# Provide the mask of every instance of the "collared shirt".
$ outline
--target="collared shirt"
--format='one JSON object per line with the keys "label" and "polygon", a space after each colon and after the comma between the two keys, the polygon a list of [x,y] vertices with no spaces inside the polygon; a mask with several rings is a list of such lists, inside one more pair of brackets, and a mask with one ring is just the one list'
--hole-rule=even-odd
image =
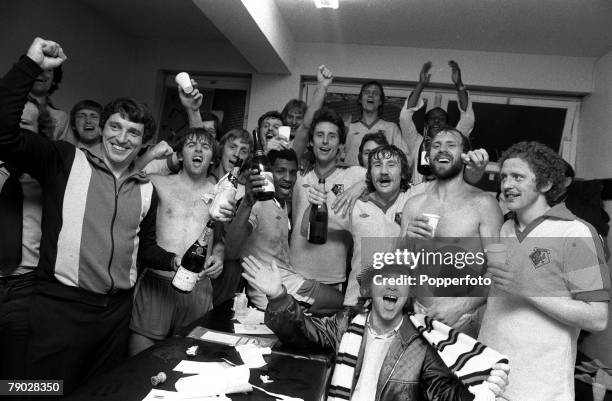
{"label": "collared shirt", "polygon": [[[513,364],[512,379],[506,390],[507,399],[515,400],[543,400],[568,401],[574,399],[574,368],[579,328],[565,325],[537,309],[526,299],[506,293],[493,286],[490,291],[479,335],[480,341],[507,355]],[[506,221],[502,227],[500,235],[501,239],[508,247],[508,258],[512,267],[520,271],[520,275],[538,292],[537,296],[551,296],[581,300],[587,302],[607,302],[610,298],[608,291],[610,287],[609,271],[604,261],[601,242],[593,227],[572,215],[562,203],[555,206],[520,230],[513,219]]]}
{"label": "collared shirt", "polygon": [[377,385],[381,369],[391,344],[391,343],[396,336],[403,322],[403,317],[399,323],[391,332],[383,334],[378,334],[371,328],[371,312],[366,323],[367,329],[364,333],[366,342],[365,346],[362,366],[357,383],[351,397],[351,401],[371,401],[375,399]]}

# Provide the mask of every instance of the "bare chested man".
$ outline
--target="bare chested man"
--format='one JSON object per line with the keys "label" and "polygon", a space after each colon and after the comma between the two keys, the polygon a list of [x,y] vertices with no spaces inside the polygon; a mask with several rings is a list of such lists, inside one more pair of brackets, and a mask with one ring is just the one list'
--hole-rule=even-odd
{"label": "bare chested man", "polygon": [[[465,154],[469,149],[469,142],[463,134],[454,128],[445,128],[434,135],[429,152],[429,157],[436,180],[431,183],[424,192],[408,200],[404,208],[402,218],[402,232],[407,237],[424,239],[431,238],[463,238],[460,245],[474,252],[481,251],[488,242],[494,242],[498,237],[503,220],[501,212],[494,198],[483,191],[465,182],[463,175]],[[475,336],[475,311],[485,298],[465,297],[458,298],[448,297],[424,298],[417,298],[416,306],[425,309],[420,311],[428,315]],[[423,213],[437,214],[441,217],[434,233]]]}
{"label": "bare chested man", "polygon": [[[182,256],[200,235],[209,219],[209,207],[202,198],[205,193],[213,192],[214,182],[206,176],[216,153],[216,143],[211,133],[203,128],[191,128],[177,150],[182,159],[182,169],[176,175],[151,175],[150,177],[159,195],[159,203],[157,213],[157,241],[161,247]],[[166,338],[201,316],[212,308],[212,287],[209,279],[219,277],[223,268],[223,243],[216,241],[211,255],[206,261],[202,277],[191,293],[183,294],[174,290],[170,284],[174,273],[155,270],[155,266],[149,266],[141,276],[136,289],[131,323],[130,354],[133,355],[151,346],[156,341]]]}

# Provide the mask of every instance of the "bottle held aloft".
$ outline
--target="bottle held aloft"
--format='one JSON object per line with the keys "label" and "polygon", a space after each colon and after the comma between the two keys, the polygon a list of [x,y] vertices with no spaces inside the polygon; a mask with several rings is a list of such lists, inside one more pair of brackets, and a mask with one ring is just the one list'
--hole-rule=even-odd
{"label": "bottle held aloft", "polygon": [[428,135],[427,129],[424,136],[424,137],[419,148],[418,155],[417,169],[418,173],[424,176],[428,176],[432,175],[431,165],[429,160],[428,155],[431,139]]}
{"label": "bottle held aloft", "polygon": [[[328,224],[328,211],[327,204],[324,203],[320,205],[311,205],[309,217],[308,234],[308,242],[315,244],[324,244],[327,238]],[[318,183],[323,185],[323,191],[325,191],[325,179],[320,178]]]}
{"label": "bottle held aloft", "polygon": [[243,161],[242,159],[237,158],[232,169],[226,176],[222,177],[216,185],[215,194],[210,209],[210,215],[213,220],[222,220],[225,216],[220,211],[221,205],[226,205],[229,201],[234,200],[237,192],[238,184],[238,179]]}
{"label": "bottle held aloft", "polygon": [[214,222],[211,218],[200,236],[185,253],[182,258],[181,264],[173,277],[172,285],[176,291],[183,293],[188,293],[192,291],[198,279],[198,276],[204,268],[205,262],[209,255],[212,247],[212,243],[214,227]]}
{"label": "bottle held aloft", "polygon": [[254,150],[254,154],[252,162],[252,168],[258,170],[259,174],[265,178],[266,184],[262,187],[263,191],[261,192],[255,192],[255,199],[258,201],[266,201],[274,198],[275,194],[274,180],[271,166],[262,146],[259,133],[256,128],[253,132]]}

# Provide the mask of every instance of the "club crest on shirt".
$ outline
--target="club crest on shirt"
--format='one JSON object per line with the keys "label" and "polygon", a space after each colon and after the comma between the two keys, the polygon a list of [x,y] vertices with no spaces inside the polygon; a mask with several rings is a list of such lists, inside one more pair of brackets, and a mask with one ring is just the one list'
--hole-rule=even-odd
{"label": "club crest on shirt", "polygon": [[401,226],[402,214],[402,212],[396,212],[394,217],[394,221],[399,225]]}
{"label": "club crest on shirt", "polygon": [[343,192],[344,190],[344,184],[335,184],[332,188],[332,190],[331,191],[337,196]]}
{"label": "club crest on shirt", "polygon": [[536,269],[550,263],[550,250],[543,248],[535,248],[530,255],[529,253],[529,258]]}

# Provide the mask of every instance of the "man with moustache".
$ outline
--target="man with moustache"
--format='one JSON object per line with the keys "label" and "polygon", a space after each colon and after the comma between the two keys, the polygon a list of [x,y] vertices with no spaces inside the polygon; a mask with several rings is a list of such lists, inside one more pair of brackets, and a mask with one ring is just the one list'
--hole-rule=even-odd
{"label": "man with moustache", "polygon": [[[182,256],[199,237],[205,228],[209,218],[209,205],[202,199],[202,195],[213,191],[214,183],[208,176],[208,170],[216,156],[216,142],[211,132],[202,128],[190,128],[177,147],[182,166],[178,174],[149,176],[159,196],[156,228],[158,244],[166,249]],[[130,355],[134,355],[163,339],[175,334],[181,329],[203,315],[212,308],[213,289],[210,280],[219,277],[223,268],[223,243],[217,234],[213,249],[205,264],[199,281],[190,293],[182,294],[172,288],[171,283],[174,273],[156,270],[154,265],[142,273],[136,286],[131,322]],[[233,215],[233,210],[226,210],[228,217]]]}
{"label": "man with moustache", "polygon": [[[275,190],[275,198],[265,201],[257,201],[255,197],[257,192],[262,191],[265,184],[265,178],[254,169],[247,181],[245,195],[237,211],[236,216],[228,226],[226,240],[228,257],[235,258],[253,255],[268,264],[275,263],[280,268],[283,284],[291,295],[309,307],[310,312],[320,314],[331,314],[342,308],[342,295],[337,289],[324,285],[313,279],[306,279],[295,271],[289,258],[289,223],[286,203],[289,199],[297,176],[297,157],[294,151],[290,149],[278,150],[271,150],[268,155],[272,168]],[[265,310],[267,303],[266,295],[252,285],[247,285],[247,294],[249,299],[257,308]]]}
{"label": "man with moustache", "polygon": [[[345,309],[330,317],[319,317],[305,316],[303,310],[282,284],[281,273],[275,263],[268,265],[253,257],[248,257],[243,261],[244,277],[266,295],[269,301],[265,316],[266,325],[271,328],[284,344],[301,347],[319,346],[333,349],[337,355],[326,400],[334,401],[344,400],[357,401],[410,401],[425,400],[452,401],[473,400],[474,396],[448,368],[434,349],[421,336],[404,311],[411,295],[408,285],[391,284],[391,279],[380,285],[375,284],[374,276],[384,279],[397,278],[406,271],[405,266],[389,265],[379,270],[367,268],[360,278],[360,294],[367,303],[367,307]],[[495,395],[501,394],[507,383],[507,369],[500,364],[494,364],[485,382]]]}
{"label": "man with moustache", "polygon": [[601,331],[607,327],[610,296],[610,270],[606,264],[601,240],[593,227],[570,212],[562,201],[566,189],[563,160],[556,152],[539,142],[520,142],[507,149],[499,160],[501,187],[507,207],[514,216],[503,224],[500,236],[507,249],[506,261],[489,261],[489,269],[493,282],[483,319],[479,338],[507,355],[512,363],[512,380],[502,399],[513,400],[574,401],[574,372],[577,350],[577,341],[580,330]]}
{"label": "man with moustache", "polygon": [[101,116],[102,143],[91,150],[78,149],[63,140],[55,142],[19,127],[20,117],[29,92],[36,78],[42,71],[58,67],[66,58],[61,47],[55,42],[35,38],[26,54],[0,81],[0,160],[4,160],[36,178],[42,186],[43,216],[37,291],[31,302],[30,323],[31,331],[26,358],[28,376],[33,379],[64,379],[64,394],[68,394],[89,378],[119,364],[126,355],[132,300],[132,290],[137,277],[136,259],[160,269],[174,270],[181,258],[157,246],[155,234],[155,213],[157,206],[157,196],[153,187],[139,172],[133,170],[133,162],[143,144],[152,138],[156,125],[147,107],[131,99],[120,98],[106,106]]}
{"label": "man with moustache", "polygon": [[[353,306],[357,304],[359,293],[359,285],[356,278],[361,274],[362,267],[372,260],[372,252],[383,252],[389,238],[394,238],[400,235],[401,214],[409,195],[409,169],[406,157],[402,151],[395,146],[386,144],[372,149],[368,156],[366,179],[369,194],[362,199],[357,200],[351,214],[329,229],[347,230],[353,237],[353,252],[350,271],[343,305]],[[378,242],[373,238],[382,238]]]}
{"label": "man with moustache", "polygon": [[[429,155],[432,171],[436,179],[429,184],[425,191],[411,198],[404,207],[402,218],[402,232],[404,236],[424,240],[434,237],[439,238],[464,238],[462,245],[472,252],[481,251],[488,242],[496,242],[503,219],[496,201],[492,196],[466,182],[463,175],[464,167],[463,154],[469,151],[469,139],[455,128],[445,127],[433,134]],[[418,313],[423,313],[475,337],[477,333],[476,309],[485,301],[483,297],[436,297],[432,298],[419,296],[416,304]],[[440,215],[435,234],[423,213]],[[444,266],[444,270],[452,267]]]}

